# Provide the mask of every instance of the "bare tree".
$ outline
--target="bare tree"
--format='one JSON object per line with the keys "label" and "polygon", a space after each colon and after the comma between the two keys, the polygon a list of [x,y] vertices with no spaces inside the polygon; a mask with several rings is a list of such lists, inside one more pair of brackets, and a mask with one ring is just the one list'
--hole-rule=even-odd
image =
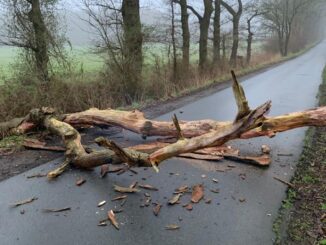
{"label": "bare tree", "polygon": [[182,60],[184,70],[186,71],[188,70],[190,61],[189,62],[190,52],[190,40],[189,21],[189,15],[187,9],[187,0],[174,0],[172,1],[180,5],[181,13],[181,17],[182,37]]}
{"label": "bare tree", "polygon": [[262,8],[265,12],[263,16],[264,16],[265,22],[264,24],[267,29],[277,34],[278,38],[279,49],[282,56],[287,56],[288,54],[289,43],[292,32],[293,25],[296,17],[301,14],[305,6],[311,1],[307,0],[265,0],[262,4]]}
{"label": "bare tree", "polygon": [[233,9],[233,7],[227,3],[225,1],[221,0],[221,5],[232,15],[233,33],[233,41],[231,53],[230,58],[230,64],[231,66],[236,67],[237,63],[237,55],[239,43],[239,28],[240,20],[242,13],[243,9],[242,0],[238,0],[238,8],[237,10]]}
{"label": "bare tree", "polygon": [[249,64],[250,64],[252,53],[252,44],[254,33],[252,22],[255,18],[264,14],[263,10],[261,10],[259,5],[257,0],[257,2],[249,2],[249,4],[245,6],[246,16],[247,16],[246,19],[247,28],[246,26],[247,34],[247,40],[246,59],[246,63]]}
{"label": "bare tree", "polygon": [[171,16],[171,38],[172,42],[173,56],[173,71],[172,78],[173,82],[176,82],[177,78],[177,49],[176,44],[175,27],[175,9],[173,0],[170,0]]}
{"label": "bare tree", "polygon": [[142,70],[143,59],[142,50],[143,37],[139,9],[139,0],[125,0],[121,1],[109,0],[83,0],[84,9],[88,16],[87,22],[88,22],[97,35],[97,46],[100,52],[105,52],[108,56],[108,61],[109,69],[115,70],[121,80],[122,89],[120,90],[124,92],[125,101],[128,105],[134,100],[139,98],[141,90]]}
{"label": "bare tree", "polygon": [[56,18],[55,7],[59,0],[44,1],[36,0],[12,0],[8,1],[2,0],[0,3],[6,13],[3,19],[4,27],[1,32],[0,43],[3,45],[12,46],[21,48],[25,51],[24,55],[27,64],[34,66],[33,68],[41,80],[46,81],[49,79],[49,68],[50,56],[57,58],[63,58],[63,43],[65,40],[64,35],[57,34],[60,32],[58,23]]}
{"label": "bare tree", "polygon": [[199,51],[199,67],[201,71],[204,71],[206,67],[207,63],[207,59],[208,53],[207,54],[208,36],[209,28],[211,16],[213,12],[213,5],[212,0],[203,0],[204,6],[204,13],[202,17],[198,12],[197,12],[193,6],[187,6],[199,20],[200,30]]}
{"label": "bare tree", "polygon": [[215,66],[220,64],[220,59],[221,59],[220,55],[221,43],[221,1],[219,0],[215,0],[214,5],[214,23],[213,42],[213,65]]}

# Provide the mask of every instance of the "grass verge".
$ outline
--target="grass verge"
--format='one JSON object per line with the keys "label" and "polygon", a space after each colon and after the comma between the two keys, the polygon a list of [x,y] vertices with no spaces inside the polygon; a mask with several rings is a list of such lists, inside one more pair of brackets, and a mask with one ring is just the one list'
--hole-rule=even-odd
{"label": "grass verge", "polygon": [[[326,245],[326,128],[309,128],[306,134],[304,148],[302,153],[294,176],[291,182],[295,185],[295,188],[290,188],[280,210],[278,218],[274,221],[274,231],[277,238],[275,244],[286,244],[290,245],[295,244],[301,244],[305,245],[310,244],[315,244]],[[320,86],[319,95],[319,106],[326,106],[326,66],[323,72],[323,82]]]}

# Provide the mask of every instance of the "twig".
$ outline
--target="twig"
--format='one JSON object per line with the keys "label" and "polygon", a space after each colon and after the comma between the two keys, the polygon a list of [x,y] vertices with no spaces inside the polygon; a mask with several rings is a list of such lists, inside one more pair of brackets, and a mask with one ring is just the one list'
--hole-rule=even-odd
{"label": "twig", "polygon": [[295,185],[291,183],[281,179],[275,176],[273,177],[276,181],[277,180],[282,183],[289,186],[290,187],[294,189],[295,187]]}

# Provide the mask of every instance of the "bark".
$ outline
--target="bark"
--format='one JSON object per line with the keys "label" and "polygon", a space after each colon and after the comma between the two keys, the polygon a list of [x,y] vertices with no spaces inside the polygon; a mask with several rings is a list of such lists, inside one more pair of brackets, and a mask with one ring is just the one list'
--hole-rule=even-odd
{"label": "bark", "polygon": [[190,52],[190,35],[188,19],[189,19],[189,15],[187,9],[187,0],[181,0],[177,3],[179,3],[181,10],[181,20],[183,45],[182,45],[183,65],[185,71],[187,71],[188,70],[190,61],[189,62]]}
{"label": "bark", "polygon": [[170,4],[171,8],[171,37],[172,41],[173,57],[173,76],[172,81],[175,83],[177,79],[177,72],[178,74],[177,67],[177,55],[176,46],[175,29],[175,13],[173,0],[171,0]]}
{"label": "bark", "polygon": [[[124,39],[124,55],[126,66],[125,77],[124,81],[126,90],[131,99],[136,99],[139,94],[139,89],[141,84],[142,76],[142,66],[143,62],[142,49],[143,35],[142,35],[140,15],[139,4],[139,0],[123,0],[121,10],[123,19]],[[132,102],[127,100],[130,104]]]}
{"label": "bark", "polygon": [[233,30],[232,34],[233,40],[231,53],[230,58],[230,64],[232,67],[236,67],[237,63],[237,56],[239,41],[239,30],[240,18],[242,14],[243,9],[242,4],[242,0],[238,0],[238,10],[236,11],[228,4],[222,0],[221,0],[221,4],[232,16],[232,20]]}
{"label": "bark", "polygon": [[31,4],[31,9],[29,13],[28,12],[28,17],[33,26],[34,32],[35,48],[34,50],[36,65],[38,69],[38,72],[40,72],[42,80],[47,81],[48,79],[48,64],[49,60],[48,51],[48,31],[44,21],[44,19],[41,11],[40,2],[39,0],[32,0],[28,2],[32,3]]}
{"label": "bark", "polygon": [[211,16],[213,11],[213,7],[212,0],[203,0],[204,2],[204,13],[202,17],[193,7],[189,6],[188,7],[196,16],[198,18],[200,27],[199,50],[199,67],[202,72],[206,69],[207,61],[207,54],[208,35]]}
{"label": "bark", "polygon": [[253,32],[251,30],[251,19],[248,19],[247,22],[248,33],[247,42],[247,47],[246,62],[249,66],[251,59],[252,46]]}
{"label": "bark", "polygon": [[218,66],[220,63],[220,59],[221,59],[220,55],[221,37],[221,25],[220,21],[221,17],[221,5],[220,0],[215,0],[215,5],[214,20],[214,24],[213,43],[213,64],[214,66]]}

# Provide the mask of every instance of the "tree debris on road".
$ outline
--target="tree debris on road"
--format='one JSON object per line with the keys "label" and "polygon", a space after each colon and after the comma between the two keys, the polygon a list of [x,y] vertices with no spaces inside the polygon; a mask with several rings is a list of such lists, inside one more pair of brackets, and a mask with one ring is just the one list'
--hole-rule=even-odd
{"label": "tree debris on road", "polygon": [[33,197],[28,199],[27,199],[20,201],[19,201],[15,203],[10,205],[10,206],[14,207],[18,207],[23,205],[31,203],[36,200],[38,200],[38,199],[37,197]]}

